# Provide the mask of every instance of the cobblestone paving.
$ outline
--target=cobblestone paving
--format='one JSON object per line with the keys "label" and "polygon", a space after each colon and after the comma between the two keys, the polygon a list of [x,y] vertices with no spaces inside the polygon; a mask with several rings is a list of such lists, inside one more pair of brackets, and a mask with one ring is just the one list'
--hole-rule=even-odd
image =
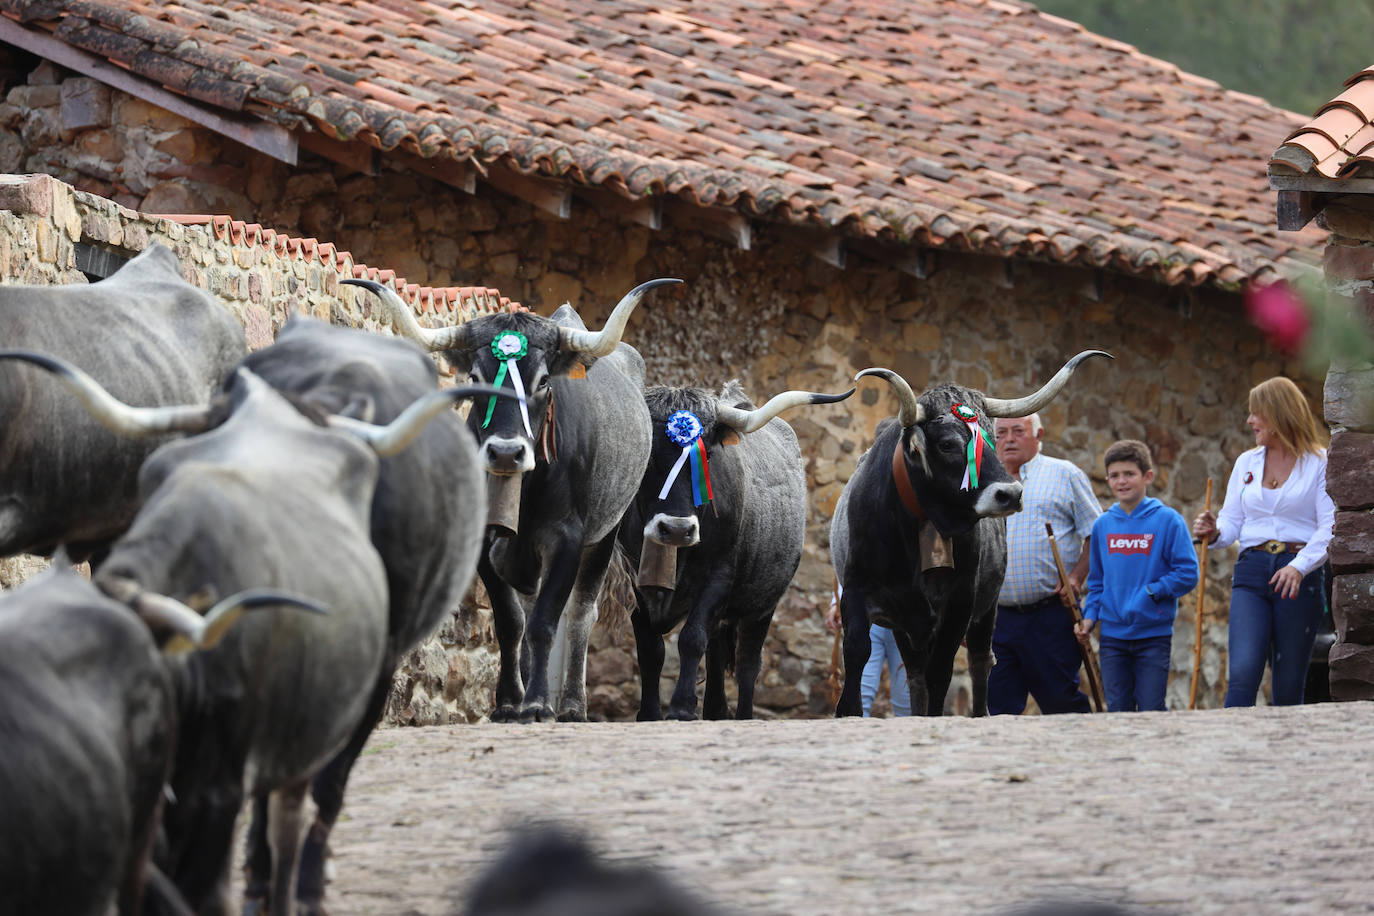
{"label": "cobblestone paving", "polygon": [[336,877],[329,890],[333,916],[452,913],[474,875],[503,847],[507,828],[533,817],[580,826],[612,860],[651,863],[711,900],[747,914],[1005,913],[1012,906],[1044,901],[1107,901],[1141,911],[1183,913],[1374,912],[1374,704],[1328,704],[1300,708],[1049,717],[556,725],[480,725],[379,731],[355,771],[343,819],[333,835]]}

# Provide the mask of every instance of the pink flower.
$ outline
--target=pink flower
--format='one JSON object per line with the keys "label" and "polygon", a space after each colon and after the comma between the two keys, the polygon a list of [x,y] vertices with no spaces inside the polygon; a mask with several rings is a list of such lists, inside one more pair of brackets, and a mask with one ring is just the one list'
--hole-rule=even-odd
{"label": "pink flower", "polygon": [[1245,293],[1245,305],[1249,321],[1264,333],[1272,346],[1286,354],[1294,354],[1301,348],[1306,339],[1311,324],[1311,320],[1306,303],[1288,284],[1281,280],[1265,286],[1248,286]]}

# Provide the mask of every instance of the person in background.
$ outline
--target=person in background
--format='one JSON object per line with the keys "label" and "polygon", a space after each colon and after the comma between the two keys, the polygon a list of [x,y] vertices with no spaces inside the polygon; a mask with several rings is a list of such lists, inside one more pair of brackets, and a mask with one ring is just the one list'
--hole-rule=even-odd
{"label": "person in background", "polygon": [[[1088,572],[1087,538],[1101,510],[1085,472],[1070,462],[1040,454],[1043,431],[1038,414],[1022,418],[999,418],[996,422],[996,451],[1009,473],[1023,484],[1022,510],[1007,518],[1007,567],[997,611],[992,650],[996,659],[988,684],[988,714],[1022,714],[1029,692],[1044,713],[1090,712],[1088,698],[1078,689],[1081,659],[1064,587],[1080,591]],[[1045,526],[1047,522],[1052,526],[1069,582],[1062,587]]]}
{"label": "person in background", "polygon": [[[871,653],[863,672],[861,680],[861,697],[864,717],[870,717],[872,705],[879,687],[884,664],[888,666],[890,696],[894,716],[901,717],[910,716],[910,696],[905,675],[905,668],[891,629],[875,624],[870,624]],[[839,605],[841,587],[837,584],[825,619],[826,627],[832,632],[837,632],[840,626]]]}
{"label": "person in background", "polygon": [[1094,522],[1090,538],[1090,564],[1078,633],[1081,639],[1087,639],[1096,625],[1100,634],[1100,661],[1104,692],[1109,712],[1164,710],[1172,637],[1179,598],[1193,589],[1198,580],[1198,567],[1187,525],[1181,514],[1145,494],[1155,475],[1148,446],[1137,440],[1121,440],[1106,449],[1104,460],[1107,483],[1119,500]]}
{"label": "person in background", "polygon": [[1254,435],[1255,447],[1241,454],[1233,468],[1218,517],[1204,511],[1195,518],[1192,532],[1215,550],[1236,543],[1242,548],[1233,571],[1228,638],[1228,684],[1226,706],[1254,706],[1267,660],[1272,666],[1271,697],[1272,705],[1302,704],[1307,670],[1324,607],[1324,567],[1336,509],[1326,490],[1326,451],[1322,446],[1317,420],[1297,386],[1287,378],[1273,377],[1250,389],[1247,422]]}

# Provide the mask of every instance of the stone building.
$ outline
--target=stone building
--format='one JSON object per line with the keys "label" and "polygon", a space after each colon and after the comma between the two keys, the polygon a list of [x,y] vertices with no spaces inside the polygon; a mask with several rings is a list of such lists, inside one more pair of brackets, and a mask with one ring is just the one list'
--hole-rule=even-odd
{"label": "stone building", "polygon": [[[1224,478],[1249,437],[1243,423],[1247,388],[1272,374],[1289,374],[1319,403],[1321,376],[1274,349],[1244,319],[1243,288],[1315,270],[1325,232],[1278,233],[1273,226],[1261,163],[1301,119],[1019,3],[920,1],[891,14],[820,3],[802,19],[789,6],[712,2],[662,8],[570,1],[565,24],[514,2],[442,11],[432,5],[268,2],[211,15],[182,4],[0,3],[6,100],[0,107],[0,172],[47,172],[76,189],[71,198],[124,224],[178,227],[209,248],[202,279],[237,308],[257,346],[296,308],[375,328],[369,306],[335,284],[356,258],[407,288],[425,321],[461,321],[466,287],[491,287],[541,313],[572,300],[593,325],[626,289],[653,275],[685,278],[676,295],[657,295],[634,315],[626,338],[644,353],[653,383],[718,385],[736,376],[757,399],[786,388],[841,391],[860,368],[885,364],[919,388],[947,378],[1006,397],[1036,388],[1072,354],[1091,347],[1113,352],[1114,364],[1085,366],[1046,415],[1048,451],[1089,468],[1106,502],[1100,455],[1115,438],[1141,437],[1154,447],[1159,471],[1152,493],[1189,516],[1200,508],[1207,477]],[[757,702],[765,715],[823,715],[831,645],[819,622],[831,585],[826,536],[833,504],[880,419],[896,412],[886,386],[867,382],[849,403],[794,413],[812,493],[806,555],[772,630]],[[419,652],[392,711],[396,721],[432,722],[483,714],[474,697],[491,681],[490,635],[478,613]],[[627,640],[598,629],[590,662],[593,711],[615,717],[633,713],[638,690]],[[136,248],[132,239],[82,225],[64,249],[36,238],[0,238],[4,277],[21,279],[28,244],[70,273],[90,252]],[[1204,632],[1202,705],[1218,705],[1223,687],[1228,556],[1211,559]],[[1193,601],[1178,616],[1171,705],[1186,705],[1193,641]],[[240,272],[266,253],[295,253],[284,276]]]}
{"label": "stone building", "polygon": [[1281,230],[1299,230],[1313,220],[1331,232],[1322,258],[1328,307],[1352,319],[1352,334],[1365,342],[1365,347],[1338,350],[1332,359],[1325,386],[1325,417],[1333,432],[1328,459],[1328,489],[1338,507],[1330,557],[1335,575],[1331,605],[1338,638],[1329,659],[1331,691],[1336,699],[1374,699],[1374,348],[1368,343],[1374,339],[1374,125],[1374,70],[1372,66],[1350,78],[1346,90],[1320,109],[1315,118],[1286,137],[1269,162],[1270,186],[1278,191],[1278,225]]}

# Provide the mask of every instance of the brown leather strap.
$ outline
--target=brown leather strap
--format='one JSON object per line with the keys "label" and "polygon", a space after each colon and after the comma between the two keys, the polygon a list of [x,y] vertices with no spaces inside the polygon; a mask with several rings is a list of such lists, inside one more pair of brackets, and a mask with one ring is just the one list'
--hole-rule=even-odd
{"label": "brown leather strap", "polygon": [[546,463],[553,463],[557,459],[556,436],[556,418],[553,393],[551,390],[548,396],[545,420],[541,432],[541,446]]}
{"label": "brown leather strap", "polygon": [[899,437],[892,459],[892,472],[894,484],[903,505],[910,514],[923,522],[927,519],[924,511],[917,500],[905,463],[901,442]]}

